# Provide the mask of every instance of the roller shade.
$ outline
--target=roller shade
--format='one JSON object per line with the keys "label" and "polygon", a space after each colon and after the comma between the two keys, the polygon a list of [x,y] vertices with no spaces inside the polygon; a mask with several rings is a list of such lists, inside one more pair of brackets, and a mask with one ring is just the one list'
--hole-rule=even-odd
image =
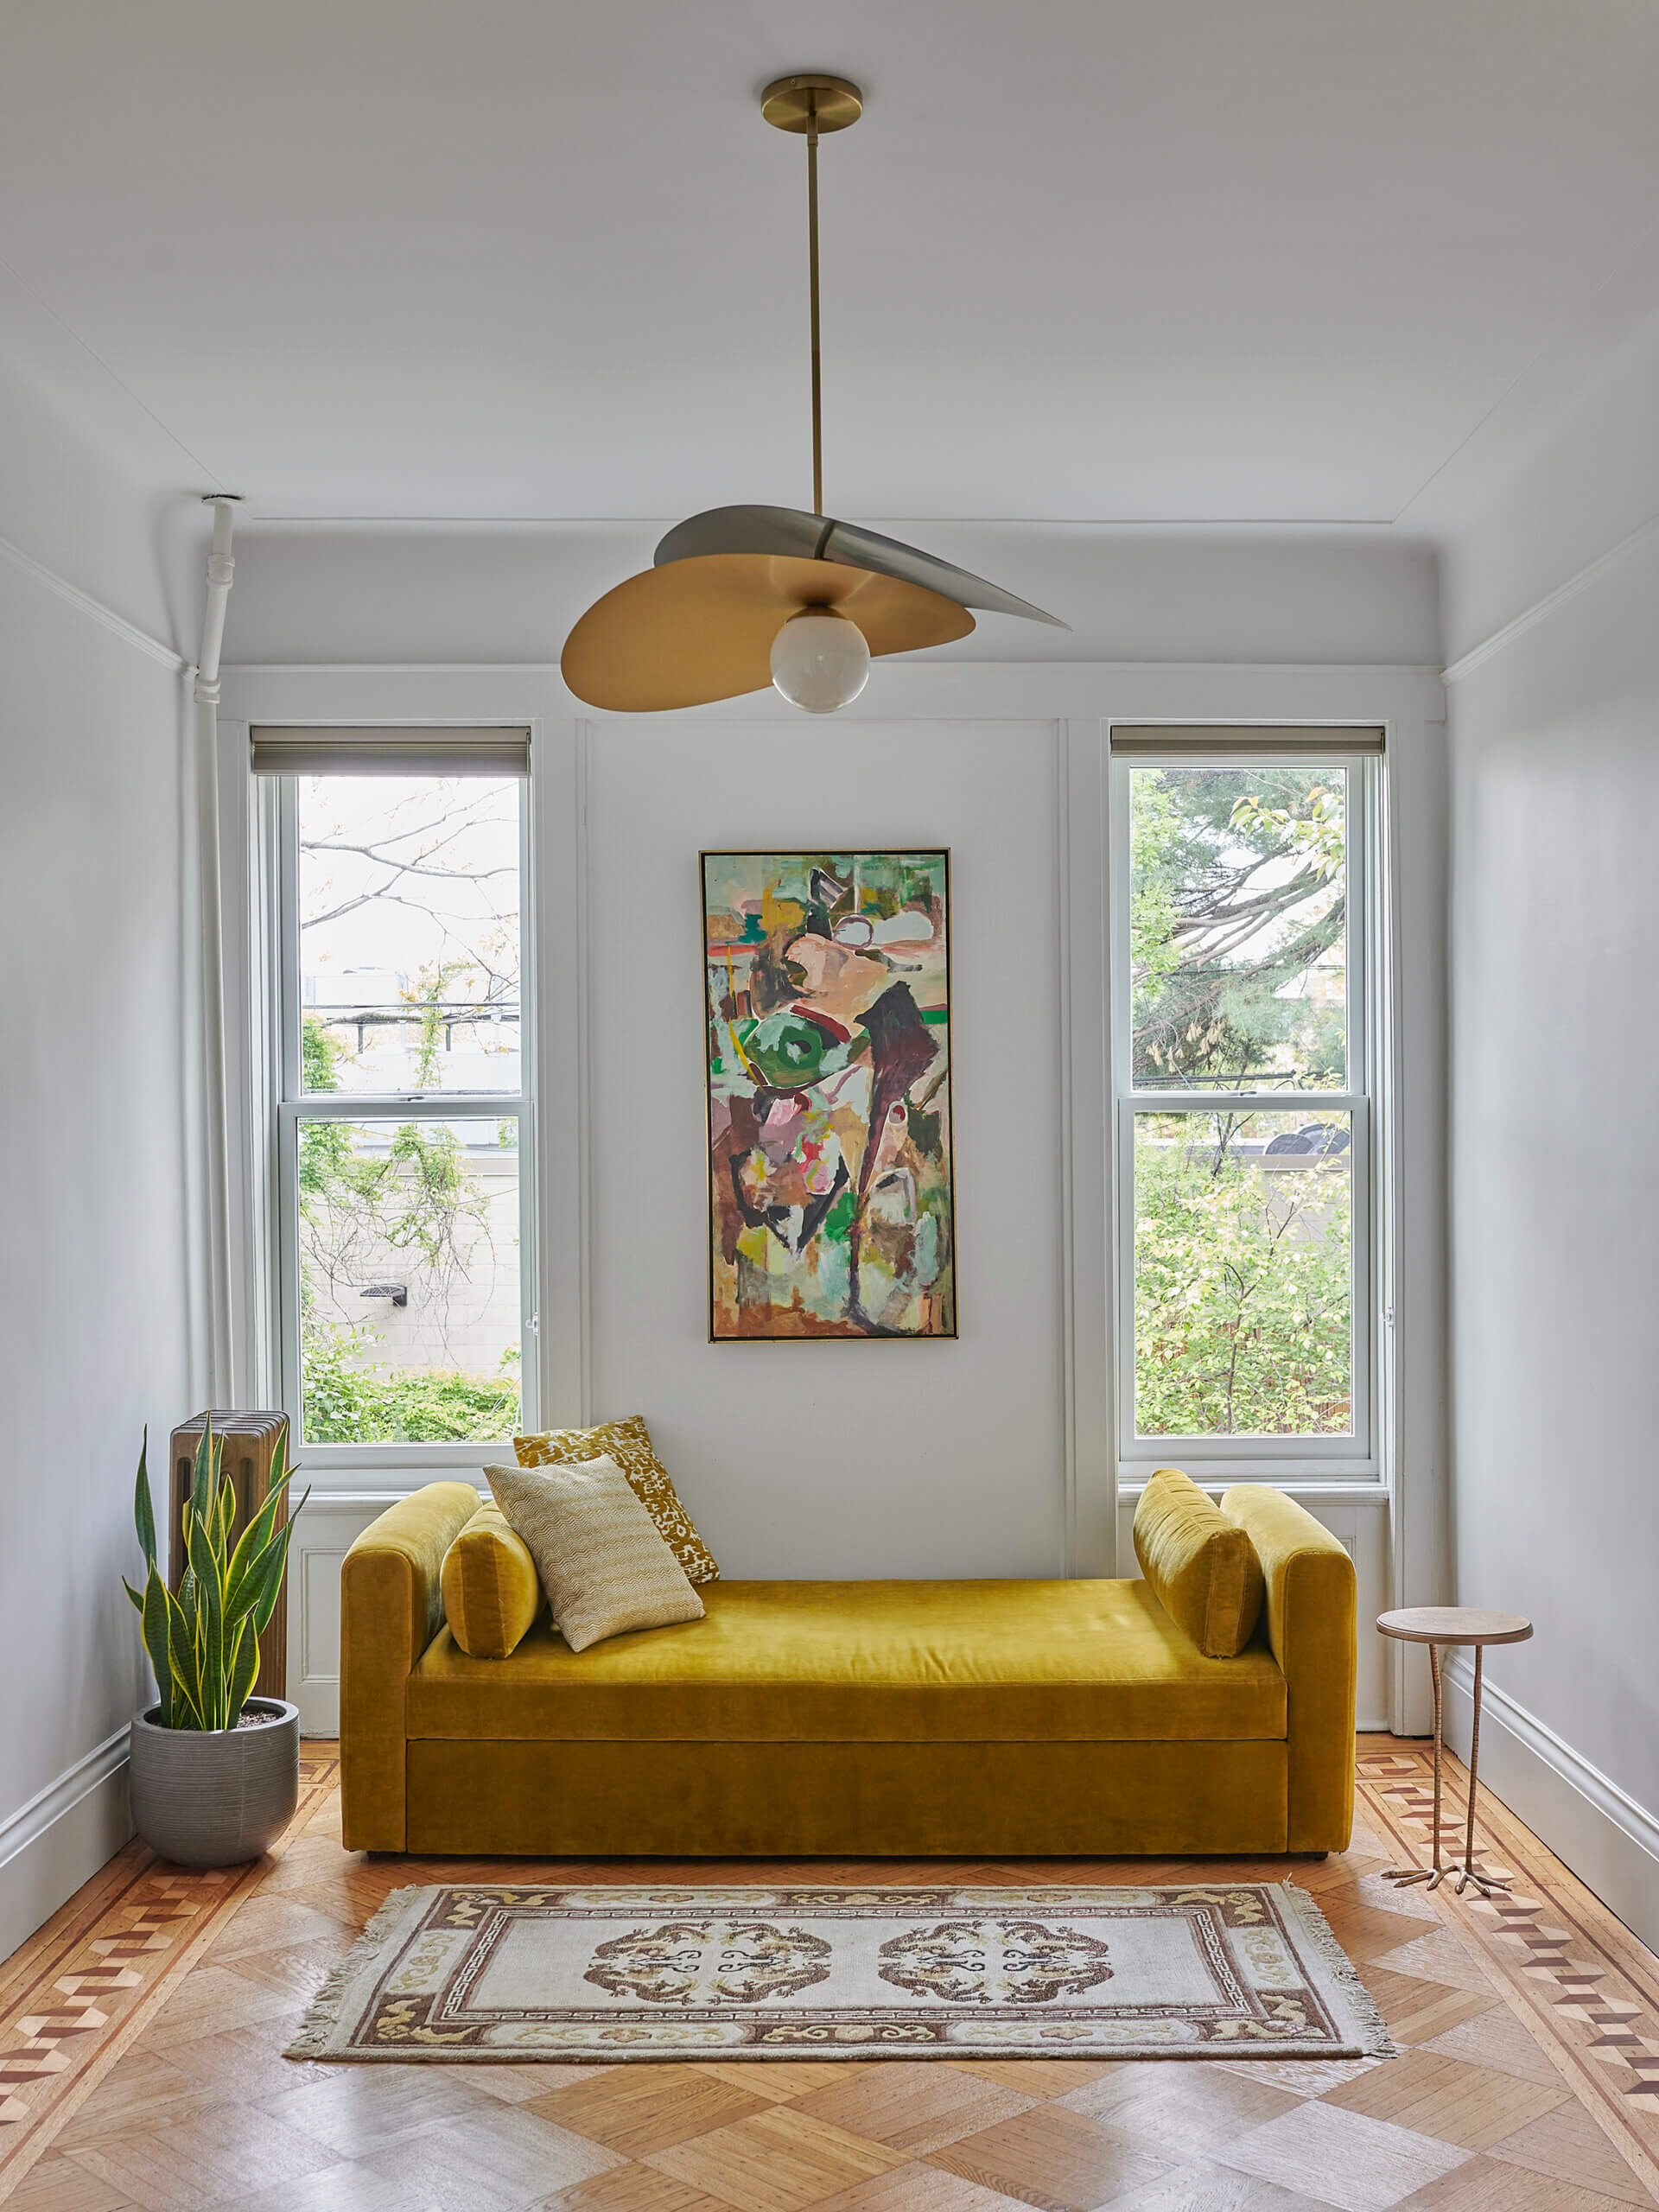
{"label": "roller shade", "polygon": [[1382,728],[1282,726],[1174,726],[1113,724],[1109,735],[1114,756],[1158,755],[1240,751],[1312,753],[1320,755],[1381,755],[1384,750],[1384,734]]}
{"label": "roller shade", "polygon": [[251,729],[251,769],[256,775],[407,774],[522,778],[528,773],[530,734],[527,726],[419,728],[266,726]]}

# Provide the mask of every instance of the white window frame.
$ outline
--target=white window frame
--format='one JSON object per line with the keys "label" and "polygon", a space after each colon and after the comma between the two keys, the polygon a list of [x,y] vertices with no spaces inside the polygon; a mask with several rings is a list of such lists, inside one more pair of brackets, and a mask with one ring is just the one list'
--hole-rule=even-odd
{"label": "white window frame", "polygon": [[[476,1471],[492,1460],[512,1458],[512,1438],[458,1442],[322,1443],[305,1440],[300,1355],[300,1268],[297,1173],[300,1125],[307,1120],[517,1120],[520,1305],[520,1429],[531,1430],[540,1424],[540,1384],[536,1115],[537,1027],[536,930],[534,907],[532,747],[530,773],[518,779],[520,917],[520,1090],[515,1093],[304,1092],[301,1063],[297,776],[264,776],[254,779],[266,854],[270,959],[266,1064],[273,1077],[269,1101],[269,1124],[274,1152],[275,1235],[270,1239],[270,1308],[276,1322],[276,1369],[299,1457],[312,1475],[379,1477],[392,1473],[432,1478],[448,1470]],[[376,741],[367,726],[360,732],[366,753]]]}
{"label": "white window frame", "polygon": [[[1189,731],[1166,753],[1142,743],[1110,759],[1108,813],[1109,867],[1109,1037],[1112,1073],[1116,1446],[1120,1486],[1132,1491],[1160,1465],[1181,1464],[1198,1481],[1285,1479],[1375,1488],[1385,1479],[1382,1425],[1384,1326],[1383,1216],[1385,1102],[1378,1094],[1389,1071],[1382,851],[1386,799],[1384,755],[1344,749],[1338,730],[1328,753],[1312,742],[1281,750],[1234,727],[1217,730],[1214,747],[1193,745]],[[1353,1236],[1352,1436],[1138,1436],[1135,1426],[1135,1123],[1137,1114],[1187,1111],[1294,1111],[1299,1106],[1350,1115]],[[1341,768],[1346,774],[1345,1006],[1348,1089],[1342,1090],[1135,1090],[1132,1048],[1130,774],[1140,769],[1240,768]]]}

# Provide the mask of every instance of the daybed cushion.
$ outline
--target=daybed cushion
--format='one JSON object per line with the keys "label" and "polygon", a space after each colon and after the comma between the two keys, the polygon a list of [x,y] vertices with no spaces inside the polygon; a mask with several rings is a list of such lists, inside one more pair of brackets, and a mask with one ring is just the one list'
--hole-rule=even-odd
{"label": "daybed cushion", "polygon": [[1247,1531],[1228,1517],[1182,1471],[1166,1467],[1154,1471],[1147,1482],[1135,1518],[1133,1534],[1136,1556],[1160,1602],[1201,1652],[1213,1657],[1232,1657],[1245,1649],[1256,1627],[1265,1592],[1262,1568]]}
{"label": "daybed cushion", "polygon": [[469,1660],[446,1627],[429,1645],[408,1680],[406,1724],[410,1738],[857,1742],[1283,1739],[1287,1726],[1286,1681],[1263,1641],[1224,1662],[1201,1655],[1141,1580],[1004,1580],[980,1582],[720,1582],[703,1586],[704,1621],[621,1637],[577,1656],[541,1622],[505,1662]]}
{"label": "daybed cushion", "polygon": [[448,1627],[462,1649],[474,1658],[499,1660],[510,1656],[533,1623],[543,1603],[535,1561],[522,1538],[514,1531],[498,1505],[482,1503],[444,1554],[441,1576],[442,1596]]}

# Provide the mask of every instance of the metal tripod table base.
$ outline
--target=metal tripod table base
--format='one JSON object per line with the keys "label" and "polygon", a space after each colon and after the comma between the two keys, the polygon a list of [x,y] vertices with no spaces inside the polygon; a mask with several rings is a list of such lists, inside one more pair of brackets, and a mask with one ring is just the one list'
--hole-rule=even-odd
{"label": "metal tripod table base", "polygon": [[1488,1872],[1484,1869],[1459,1863],[1446,1870],[1448,1876],[1455,1874],[1454,1890],[1458,1895],[1463,1894],[1466,1884],[1472,1883],[1484,1897],[1489,1897],[1497,1894],[1509,1895],[1511,1889],[1510,1879]]}
{"label": "metal tripod table base", "polygon": [[1426,1884],[1429,1891],[1433,1891],[1452,1870],[1438,1866],[1427,1868],[1408,1866],[1385,1870],[1383,1878],[1402,1887],[1421,1882]]}
{"label": "metal tripod table base", "polygon": [[[1411,1866],[1385,1869],[1384,1878],[1401,1887],[1423,1883],[1430,1894],[1447,1880],[1459,1897],[1471,1884],[1483,1898],[1510,1894],[1510,1879],[1477,1865],[1473,1852],[1484,1646],[1488,1642],[1518,1642],[1531,1637],[1531,1626],[1522,1617],[1480,1613],[1471,1610],[1424,1608],[1383,1614],[1377,1628],[1397,1639],[1427,1643],[1433,1691],[1433,1864],[1427,1867]],[[1475,1650],[1471,1738],[1463,1857],[1448,1866],[1441,1859],[1441,1826],[1444,1690],[1440,1653],[1442,1643],[1471,1643]]]}

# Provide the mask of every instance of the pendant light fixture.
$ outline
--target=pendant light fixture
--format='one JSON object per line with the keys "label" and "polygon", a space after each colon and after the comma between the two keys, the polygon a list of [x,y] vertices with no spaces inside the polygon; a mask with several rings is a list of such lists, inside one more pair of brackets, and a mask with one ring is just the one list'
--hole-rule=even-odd
{"label": "pendant light fixture", "polygon": [[814,510],[738,505],[706,511],[671,528],[657,546],[652,568],[620,583],[587,610],[568,636],[560,665],[569,690],[589,705],[629,713],[683,709],[774,686],[787,701],[809,713],[829,713],[851,702],[865,688],[872,658],[952,641],[974,630],[973,609],[1006,613],[1064,628],[1068,626],[1013,594],[928,553],[823,513],[817,176],[819,137],[849,128],[862,114],[862,94],[855,84],[818,73],[779,79],[761,95],[764,120],[806,139],[813,488]]}

